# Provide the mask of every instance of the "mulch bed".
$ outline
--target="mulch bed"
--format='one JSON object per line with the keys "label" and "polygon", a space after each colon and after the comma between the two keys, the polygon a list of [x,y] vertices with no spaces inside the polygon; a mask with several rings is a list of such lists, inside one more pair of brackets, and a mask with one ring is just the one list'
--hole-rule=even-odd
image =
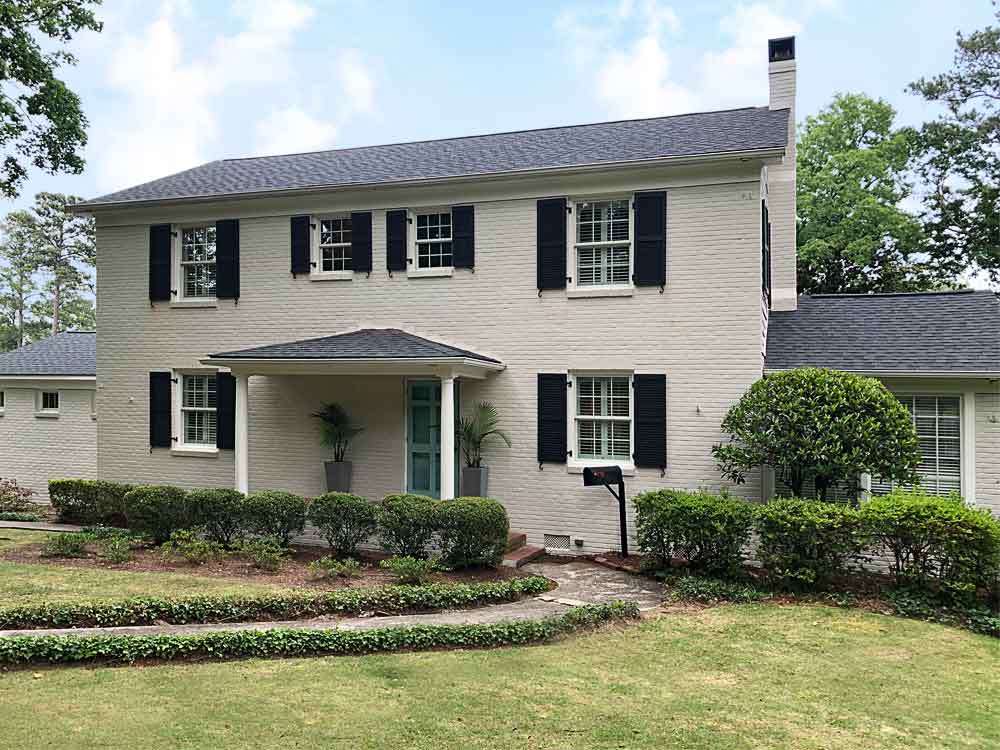
{"label": "mulch bed", "polygon": [[[309,563],[330,554],[330,550],[324,547],[306,546],[293,546],[291,555],[284,560],[279,570],[271,572],[258,569],[248,560],[234,556],[198,565],[183,561],[165,560],[157,549],[134,549],[134,560],[120,564],[114,564],[98,556],[96,545],[89,546],[90,554],[84,558],[54,558],[41,556],[42,543],[33,543],[17,547],[4,554],[2,559],[12,562],[87,569],[129,572],[167,572],[234,580],[245,583],[262,584],[285,588],[306,588],[322,590],[384,586],[397,583],[395,576],[378,568],[378,561],[386,555],[364,552],[361,557],[362,568],[356,578],[315,578],[306,567]],[[479,569],[436,573],[430,579],[435,582],[468,583],[505,580],[526,575],[511,568],[500,567],[495,569]]]}

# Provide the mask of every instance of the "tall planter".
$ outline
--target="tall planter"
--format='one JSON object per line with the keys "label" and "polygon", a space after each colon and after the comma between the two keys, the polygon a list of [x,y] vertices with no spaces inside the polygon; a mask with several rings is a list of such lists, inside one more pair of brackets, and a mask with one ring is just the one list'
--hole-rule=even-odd
{"label": "tall planter", "polygon": [[460,477],[460,495],[464,497],[488,497],[488,479],[489,467],[462,467]]}
{"label": "tall planter", "polygon": [[350,491],[353,466],[352,462],[348,461],[324,461],[327,491],[346,492]]}

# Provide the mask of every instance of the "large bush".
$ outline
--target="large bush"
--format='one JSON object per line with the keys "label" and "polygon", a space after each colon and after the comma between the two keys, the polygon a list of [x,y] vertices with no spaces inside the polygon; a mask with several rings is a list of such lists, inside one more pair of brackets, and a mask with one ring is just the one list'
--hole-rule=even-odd
{"label": "large bush", "polygon": [[839,482],[850,482],[863,473],[901,482],[912,482],[919,459],[917,437],[908,411],[878,380],[826,369],[801,368],[772,374],[756,382],[729,411],[722,424],[723,431],[731,435],[731,442],[712,448],[721,472],[727,478],[741,484],[750,472],[763,465],[770,466],[798,498],[808,482],[812,481],[819,497],[824,500],[827,490]]}
{"label": "large bush", "polygon": [[891,569],[899,584],[942,587],[951,593],[961,595],[972,594],[978,586],[993,590],[1000,575],[1000,522],[992,517],[986,509],[976,509],[966,504],[959,497],[940,497],[928,495],[919,490],[911,491],[897,490],[888,495],[874,498],[863,506],[862,515],[865,525],[872,535],[876,551],[889,557]]}
{"label": "large bush", "polygon": [[60,521],[73,523],[98,524],[117,526],[125,522],[124,501],[125,495],[132,489],[132,485],[101,480],[61,479],[49,481],[49,495],[51,504],[57,512]]}
{"label": "large bush", "polygon": [[33,493],[31,489],[19,485],[15,479],[11,478],[0,478],[0,513],[9,513],[13,514],[22,513],[29,509],[31,504],[30,499]]}
{"label": "large bush", "polygon": [[677,560],[695,570],[722,574],[733,573],[741,566],[742,550],[749,540],[753,521],[753,507],[743,500],[701,492],[692,492],[666,489],[639,494],[634,500],[637,513],[636,525],[640,550],[651,558],[654,564],[668,566],[672,560]]}
{"label": "large bush", "polygon": [[306,521],[307,503],[303,497],[288,492],[272,491],[263,491],[248,495],[245,501],[247,526],[249,530],[259,535],[275,537],[287,546],[292,538],[302,533]]}
{"label": "large bush", "polygon": [[441,502],[438,508],[442,551],[445,562],[453,568],[462,568],[476,566],[494,566],[500,563],[505,551],[509,529],[509,521],[504,507],[498,502],[489,498],[473,497],[463,497]]}
{"label": "large bush", "polygon": [[163,544],[169,540],[174,531],[190,527],[194,521],[187,500],[187,492],[177,487],[162,485],[158,486],[142,486],[136,487],[127,492],[124,498],[124,509],[128,526],[133,530],[150,537],[155,544]]}
{"label": "large bush", "polygon": [[245,496],[237,490],[226,488],[195,489],[188,493],[188,502],[195,524],[204,527],[206,533],[213,542],[230,547],[240,539],[246,528]]}
{"label": "large bush", "polygon": [[382,545],[389,552],[396,555],[420,558],[426,557],[426,548],[438,526],[438,501],[430,497],[410,494],[388,495],[380,504],[378,511],[378,525]]}
{"label": "large bush", "polygon": [[309,522],[318,528],[331,547],[339,555],[353,555],[359,544],[369,538],[375,532],[377,520],[377,507],[363,497],[342,492],[330,492],[314,498],[309,508]]}
{"label": "large bush", "polygon": [[773,579],[787,586],[808,588],[826,583],[845,572],[851,562],[859,556],[865,544],[867,536],[863,529],[860,511],[844,505],[812,500],[780,499],[755,508],[755,527],[759,538],[758,555],[760,562]]}

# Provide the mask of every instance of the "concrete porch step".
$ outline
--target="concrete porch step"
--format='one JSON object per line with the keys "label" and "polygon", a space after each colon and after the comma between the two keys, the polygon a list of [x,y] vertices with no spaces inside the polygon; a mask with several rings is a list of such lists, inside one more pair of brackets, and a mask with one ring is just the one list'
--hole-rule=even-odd
{"label": "concrete porch step", "polygon": [[544,547],[533,545],[524,545],[516,549],[507,553],[502,560],[502,565],[506,567],[519,568],[528,563],[544,555],[545,551]]}
{"label": "concrete porch step", "polygon": [[508,535],[506,551],[510,552],[524,546],[527,541],[526,533],[517,531],[510,531]]}

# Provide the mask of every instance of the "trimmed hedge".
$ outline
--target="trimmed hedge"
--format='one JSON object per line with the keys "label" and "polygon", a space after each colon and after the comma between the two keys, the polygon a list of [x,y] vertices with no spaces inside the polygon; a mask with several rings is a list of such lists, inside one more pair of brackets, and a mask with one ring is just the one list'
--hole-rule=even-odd
{"label": "trimmed hedge", "polygon": [[99,480],[69,479],[49,480],[48,484],[50,501],[61,522],[119,526],[125,523],[125,496],[133,487],[128,484]]}
{"label": "trimmed hedge", "polygon": [[25,636],[0,639],[0,663],[11,665],[36,663],[131,662],[142,659],[171,660],[190,658],[231,659],[229,658],[353,654],[441,648],[483,648],[539,642],[611,621],[637,618],[639,609],[632,603],[613,602],[609,604],[588,605],[570,610],[564,614],[539,620],[466,625],[424,625],[367,630],[302,630],[286,629],[215,632],[195,635]]}
{"label": "trimmed hedge", "polygon": [[501,504],[493,499],[478,497],[462,497],[441,502],[438,507],[439,523],[443,558],[446,564],[458,568],[478,566],[495,566],[500,563],[505,552],[509,530],[509,521],[505,510]]}
{"label": "trimmed hedge", "polygon": [[665,489],[640,494],[633,500],[637,511],[636,526],[640,550],[651,557],[654,565],[669,566],[672,560],[678,560],[694,570],[723,574],[735,572],[742,564],[742,548],[749,542],[753,524],[753,507],[744,500],[700,492]]}
{"label": "trimmed hedge", "polygon": [[434,533],[439,527],[439,501],[427,496],[408,494],[386,496],[380,504],[378,511],[378,525],[381,541],[385,550],[395,555],[422,558],[427,556],[426,549]]}
{"label": "trimmed hedge", "polygon": [[132,530],[148,536],[157,545],[167,542],[175,531],[190,527],[194,520],[187,501],[188,493],[179,488],[167,485],[137,486],[124,495],[124,507],[127,524]]}
{"label": "trimmed hedge", "polygon": [[358,545],[370,537],[377,529],[377,507],[366,499],[349,493],[331,492],[314,498],[309,507],[308,517],[310,522],[317,527],[335,553],[341,556],[354,554]]}
{"label": "trimmed hedge", "polygon": [[515,578],[505,581],[468,584],[433,584],[422,586],[392,586],[310,593],[279,593],[254,596],[203,596],[171,599],[135,598],[121,601],[35,605],[0,609],[0,629],[9,630],[150,625],[159,622],[174,624],[241,622],[300,619],[332,614],[347,615],[377,610],[383,612],[429,611],[513,601],[523,596],[541,594],[549,589],[550,582],[541,576]]}
{"label": "trimmed hedge", "polygon": [[302,533],[305,525],[307,506],[306,500],[302,497],[291,493],[278,491],[261,491],[247,496],[244,502],[245,516],[248,530],[261,536],[274,537],[280,540],[287,547],[292,538]]}
{"label": "trimmed hedge", "polygon": [[228,548],[233,546],[244,534],[246,523],[245,495],[235,489],[223,488],[209,488],[190,491],[187,496],[187,502],[192,518],[196,525],[204,527],[206,533],[211,540]]}

